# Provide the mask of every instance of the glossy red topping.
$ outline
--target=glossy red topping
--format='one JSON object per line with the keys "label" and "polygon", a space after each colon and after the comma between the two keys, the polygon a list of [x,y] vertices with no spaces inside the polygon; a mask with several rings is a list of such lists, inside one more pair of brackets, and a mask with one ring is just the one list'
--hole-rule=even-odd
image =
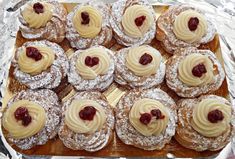
{"label": "glossy red topping", "polygon": [[44,6],[40,3],[38,2],[34,4],[33,7],[34,10],[37,14],[45,12],[44,11]]}
{"label": "glossy red topping", "polygon": [[207,117],[210,122],[212,123],[216,123],[223,120],[224,118],[222,111],[221,111],[217,109],[214,110],[209,112]]}
{"label": "glossy red topping", "polygon": [[26,55],[30,58],[32,58],[36,61],[38,61],[42,59],[42,56],[38,49],[34,47],[27,47],[26,50]]}
{"label": "glossy red topping", "polygon": [[144,21],[146,18],[146,16],[139,16],[141,17],[137,17],[135,20],[135,22],[136,26],[140,27],[144,22]]}
{"label": "glossy red topping", "polygon": [[151,55],[146,53],[145,53],[140,57],[139,62],[140,64],[145,65],[146,65],[152,62],[153,59]]}
{"label": "glossy red topping", "polygon": [[28,109],[25,107],[19,107],[19,109],[18,107],[14,113],[15,118],[16,120],[20,120],[22,121],[22,125],[24,126],[28,126],[31,122],[32,119],[30,115],[29,114]]}
{"label": "glossy red topping", "polygon": [[161,111],[158,109],[155,109],[151,110],[151,112],[152,116],[156,116],[156,119],[164,119],[165,117],[166,116],[162,115]]}
{"label": "glossy red topping", "polygon": [[141,113],[141,116],[139,120],[140,120],[140,122],[146,125],[150,123],[152,117],[151,114],[147,113],[143,113],[142,115]]}
{"label": "glossy red topping", "polygon": [[201,77],[203,74],[207,72],[206,68],[204,64],[200,64],[196,65],[194,68],[193,66],[192,73],[193,75],[197,77]]}
{"label": "glossy red topping", "polygon": [[87,56],[85,59],[85,64],[90,67],[92,67],[98,64],[99,64],[99,58],[97,57],[93,57]]}
{"label": "glossy red topping", "polygon": [[87,120],[92,121],[96,113],[96,109],[92,106],[86,106],[85,108],[84,106],[84,110],[83,108],[79,113],[79,117],[84,120]]}
{"label": "glossy red topping", "polygon": [[196,30],[199,23],[199,19],[196,17],[191,17],[188,22],[188,27],[190,31],[195,31]]}
{"label": "glossy red topping", "polygon": [[81,24],[85,24],[83,25],[88,24],[89,24],[90,18],[89,19],[89,14],[86,12],[82,12],[81,15],[82,20]]}

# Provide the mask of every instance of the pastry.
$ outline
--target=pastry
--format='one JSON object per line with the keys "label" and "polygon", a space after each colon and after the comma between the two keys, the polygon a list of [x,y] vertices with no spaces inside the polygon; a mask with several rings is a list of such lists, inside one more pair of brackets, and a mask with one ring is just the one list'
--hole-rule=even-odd
{"label": "pastry", "polygon": [[53,88],[57,87],[60,83],[61,79],[65,77],[67,73],[69,64],[68,65],[68,60],[63,49],[57,44],[45,40],[41,41],[28,42],[24,43],[23,46],[19,47],[16,51],[15,57],[13,61],[14,71],[14,75],[17,80],[21,83],[27,86],[32,89],[41,88]]}
{"label": "pastry", "polygon": [[156,19],[155,12],[153,8],[149,3],[147,0],[118,0],[118,1],[112,4],[111,17],[110,22],[115,34],[114,35],[114,36],[118,43],[119,43],[126,46],[138,45],[147,44],[151,42],[155,35],[156,29]]}
{"label": "pastry", "polygon": [[102,91],[104,90],[112,83],[113,79],[114,68],[115,66],[114,55],[112,51],[102,46],[95,46],[86,50],[79,50],[77,51],[71,56],[70,61],[70,68],[68,74],[68,80],[78,91],[85,90],[95,90]]}
{"label": "pastry", "polygon": [[60,107],[57,95],[53,91],[45,89],[39,90],[25,90],[18,93],[9,101],[5,110],[3,113],[2,122],[3,129],[4,135],[10,143],[14,144],[21,149],[25,150],[37,145],[42,145],[46,143],[50,139],[54,138],[57,134],[61,116]]}
{"label": "pastry", "polygon": [[199,44],[204,44],[208,43],[214,39],[216,32],[216,30],[214,26],[204,14],[201,10],[195,8],[184,4],[185,5],[176,5],[172,6],[158,18],[157,23],[157,31],[156,38],[163,43],[163,47],[167,52],[174,54],[172,53],[179,48],[192,47],[198,47],[201,45]]}
{"label": "pastry", "polygon": [[206,150],[215,151],[221,149],[229,143],[230,139],[234,134],[235,126],[232,124],[231,119],[234,114],[234,112],[232,116],[232,108],[230,103],[224,98],[214,95],[205,95],[198,98],[188,99],[184,99],[180,100],[177,104],[179,108],[178,113],[178,127],[176,128],[176,132],[175,139],[182,145],[187,148],[192,149],[198,151],[202,151]]}
{"label": "pastry", "polygon": [[166,66],[165,65],[162,57],[159,51],[150,46],[146,45],[141,45],[143,46],[137,46],[129,48],[125,48],[118,51],[116,55],[115,81],[121,85],[128,86],[132,88],[150,88],[154,86],[156,86],[163,82],[165,74],[165,70]]}
{"label": "pastry", "polygon": [[212,92],[220,88],[221,85],[225,78],[225,74],[223,69],[221,65],[217,59],[214,53],[209,50],[199,50],[195,48],[189,47],[191,48],[182,49],[178,50],[175,55],[174,55],[167,61],[166,74],[166,82],[169,87],[176,92],[179,96],[184,97],[195,97],[204,94]]}
{"label": "pastry", "polygon": [[121,98],[115,110],[116,116],[116,132],[121,141],[128,145],[132,145],[139,148],[146,150],[159,150],[163,148],[165,144],[169,143],[172,137],[175,133],[176,121],[177,123],[176,105],[173,99],[163,91],[158,88],[141,91],[135,90],[130,92]]}
{"label": "pastry", "polygon": [[84,150],[92,152],[97,151],[102,149],[109,144],[113,137],[114,122],[114,118],[112,110],[110,106],[103,96],[100,92],[94,92],[78,92],[71,98],[65,102],[62,109],[64,113],[63,112],[62,122],[59,129],[59,137],[62,141],[65,146],[71,149],[76,150]]}
{"label": "pastry", "polygon": [[95,45],[101,45],[105,46],[108,45],[112,38],[112,30],[110,26],[109,19],[110,9],[106,4],[101,1],[90,1],[86,3],[78,4],[73,10],[73,11],[68,14],[67,18],[66,33],[66,37],[70,42],[71,46],[78,49],[85,49]]}
{"label": "pastry", "polygon": [[22,8],[19,16],[20,26],[19,28],[23,37],[27,39],[38,39],[36,40],[46,39],[50,41],[60,43],[58,42],[64,41],[63,40],[65,36],[65,31],[66,19],[67,13],[63,5],[58,2],[54,1],[48,2],[44,2],[30,1],[24,6]]}

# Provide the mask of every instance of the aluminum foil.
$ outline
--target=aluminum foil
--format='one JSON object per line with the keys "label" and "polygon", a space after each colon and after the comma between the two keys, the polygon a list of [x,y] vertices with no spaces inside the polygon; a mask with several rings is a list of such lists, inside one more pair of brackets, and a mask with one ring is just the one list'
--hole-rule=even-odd
{"label": "aluminum foil", "polygon": [[[235,0],[148,0],[153,5],[172,5],[182,3],[188,3],[201,9],[205,11],[207,15],[214,24],[215,25],[220,36],[220,43],[224,60],[225,67],[229,89],[230,97],[235,110]],[[23,5],[30,0],[0,0],[0,65],[0,101],[1,101],[6,85],[6,81],[8,77],[8,73],[14,50],[16,35],[19,25],[17,18],[20,9],[19,8]],[[26,158],[30,158],[32,157],[22,155],[14,151],[7,143],[2,134],[0,128],[0,143],[4,144],[4,154],[0,152],[0,158],[5,157],[7,153],[9,158],[19,159],[23,157]],[[221,151],[217,158],[229,158],[227,157],[235,158],[235,137],[233,137],[232,141]],[[58,0],[59,2],[74,3],[85,2],[89,0]],[[56,159],[61,157],[39,156],[37,158],[51,158]],[[108,3],[114,2],[116,0],[102,0]],[[165,157],[170,158],[174,158],[173,154],[169,154]],[[1,118],[1,111],[0,116]],[[235,122],[235,120],[232,121]]]}

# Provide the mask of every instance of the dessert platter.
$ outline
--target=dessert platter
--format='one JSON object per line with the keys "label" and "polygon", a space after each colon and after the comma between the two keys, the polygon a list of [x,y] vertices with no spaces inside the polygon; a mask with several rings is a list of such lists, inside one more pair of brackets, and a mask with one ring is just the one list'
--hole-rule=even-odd
{"label": "dessert platter", "polygon": [[17,17],[19,25],[15,39],[15,44],[10,65],[9,74],[4,94],[2,112],[1,123],[3,134],[7,141],[17,152],[27,155],[113,157],[164,157],[170,153],[177,157],[208,157],[215,156],[230,142],[235,134],[235,115],[234,108],[230,99],[226,73],[218,33],[215,26],[201,9],[188,4],[179,4],[168,6],[151,5],[147,0],[119,0],[111,4],[100,1],[89,1],[85,3],[60,3],[56,1],[39,1],[35,0],[28,2],[21,7]]}

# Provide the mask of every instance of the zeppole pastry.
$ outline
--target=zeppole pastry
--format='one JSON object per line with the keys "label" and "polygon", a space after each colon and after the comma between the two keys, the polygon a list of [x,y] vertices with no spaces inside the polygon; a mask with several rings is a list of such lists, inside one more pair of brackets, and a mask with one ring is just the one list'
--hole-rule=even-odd
{"label": "zeppole pastry", "polygon": [[146,44],[150,43],[155,36],[156,28],[156,19],[155,12],[153,8],[149,3],[147,0],[118,0],[118,1],[112,4],[111,17],[110,22],[115,34],[114,35],[118,43],[119,43],[126,46],[139,45]]}
{"label": "zeppole pastry", "polygon": [[218,89],[221,85],[224,80],[225,76],[224,70],[219,62],[216,58],[215,54],[209,50],[198,50],[197,48],[193,48],[189,48],[183,49],[178,50],[176,54],[175,54],[167,61],[166,74],[166,82],[169,87],[176,92],[179,96],[184,97],[195,97],[204,94],[212,92]]}
{"label": "zeppole pastry", "polygon": [[63,49],[57,44],[44,40],[42,41],[26,42],[20,47],[16,50],[15,58],[13,61],[13,66],[15,67],[14,71],[14,75],[17,80],[21,83],[27,86],[32,89],[41,88],[49,88],[49,89],[57,87],[60,83],[62,78],[64,78],[67,74],[68,69],[69,65],[68,60]]}
{"label": "zeppole pastry", "polygon": [[87,3],[78,4],[73,10],[73,11],[68,14],[67,19],[66,33],[66,37],[70,42],[71,46],[78,49],[85,49],[95,45],[101,45],[105,46],[108,45],[112,38],[112,30],[110,26],[109,19],[110,9],[106,4],[101,1],[90,1]]}
{"label": "zeppole pastry", "polygon": [[9,142],[14,144],[21,149],[25,150],[37,145],[42,145],[46,143],[50,139],[54,138],[57,134],[61,116],[61,112],[60,111],[61,107],[58,102],[58,97],[53,91],[45,89],[39,90],[25,90],[20,92],[13,97],[8,103],[6,108],[3,113],[2,122],[4,136],[6,137]]}
{"label": "zeppole pastry", "polygon": [[157,31],[156,38],[160,41],[161,41],[165,50],[170,53],[174,53],[175,50],[179,48],[192,47],[199,47],[201,43],[202,44],[206,44],[214,39],[216,33],[216,29],[206,16],[205,16],[203,12],[197,9],[187,5],[175,5],[170,7],[167,11],[160,16],[157,21]]}
{"label": "zeppole pastry", "polygon": [[166,66],[165,65],[162,57],[159,51],[152,47],[147,45],[144,45],[140,46],[136,46],[119,50],[116,55],[115,81],[121,85],[128,86],[132,88],[150,88],[154,86],[158,85],[163,82],[165,74],[165,70]]}
{"label": "zeppole pastry", "polygon": [[182,145],[187,148],[192,149],[198,151],[202,151],[206,150],[215,151],[221,149],[229,143],[230,139],[234,134],[235,127],[231,121],[233,114],[231,105],[226,99],[215,95],[206,95],[198,98],[188,99],[184,99],[180,100],[177,105],[179,106],[178,115],[179,120],[177,125],[175,139]]}
{"label": "zeppole pastry", "polygon": [[77,92],[74,96],[64,103],[63,109],[63,117],[61,125],[59,129],[59,137],[62,141],[65,146],[71,149],[76,150],[84,150],[92,152],[100,150],[104,148],[112,140],[113,136],[114,122],[114,118],[111,106],[108,103],[100,92]]}
{"label": "zeppole pastry", "polygon": [[163,148],[165,144],[169,143],[172,137],[175,133],[176,123],[177,122],[176,105],[174,101],[168,94],[161,90],[156,88],[142,91],[131,91],[127,94],[121,98],[116,108],[116,132],[121,141],[128,145],[132,145],[139,148],[147,150],[159,150]]}
{"label": "zeppole pastry", "polygon": [[40,40],[43,39],[47,39],[47,40],[59,43],[59,42],[64,41],[63,40],[65,36],[65,31],[66,19],[67,13],[63,5],[58,2],[54,1],[48,2],[44,2],[30,1],[24,6],[22,8],[20,12],[19,19],[20,23],[20,30],[22,34],[23,37],[27,39],[36,39]]}
{"label": "zeppole pastry", "polygon": [[79,50],[77,51],[71,56],[70,61],[70,68],[68,74],[68,80],[78,91],[85,90],[95,90],[102,91],[106,89],[113,81],[113,75],[115,67],[114,55],[112,51],[102,46],[94,46],[94,47],[84,50]]}

